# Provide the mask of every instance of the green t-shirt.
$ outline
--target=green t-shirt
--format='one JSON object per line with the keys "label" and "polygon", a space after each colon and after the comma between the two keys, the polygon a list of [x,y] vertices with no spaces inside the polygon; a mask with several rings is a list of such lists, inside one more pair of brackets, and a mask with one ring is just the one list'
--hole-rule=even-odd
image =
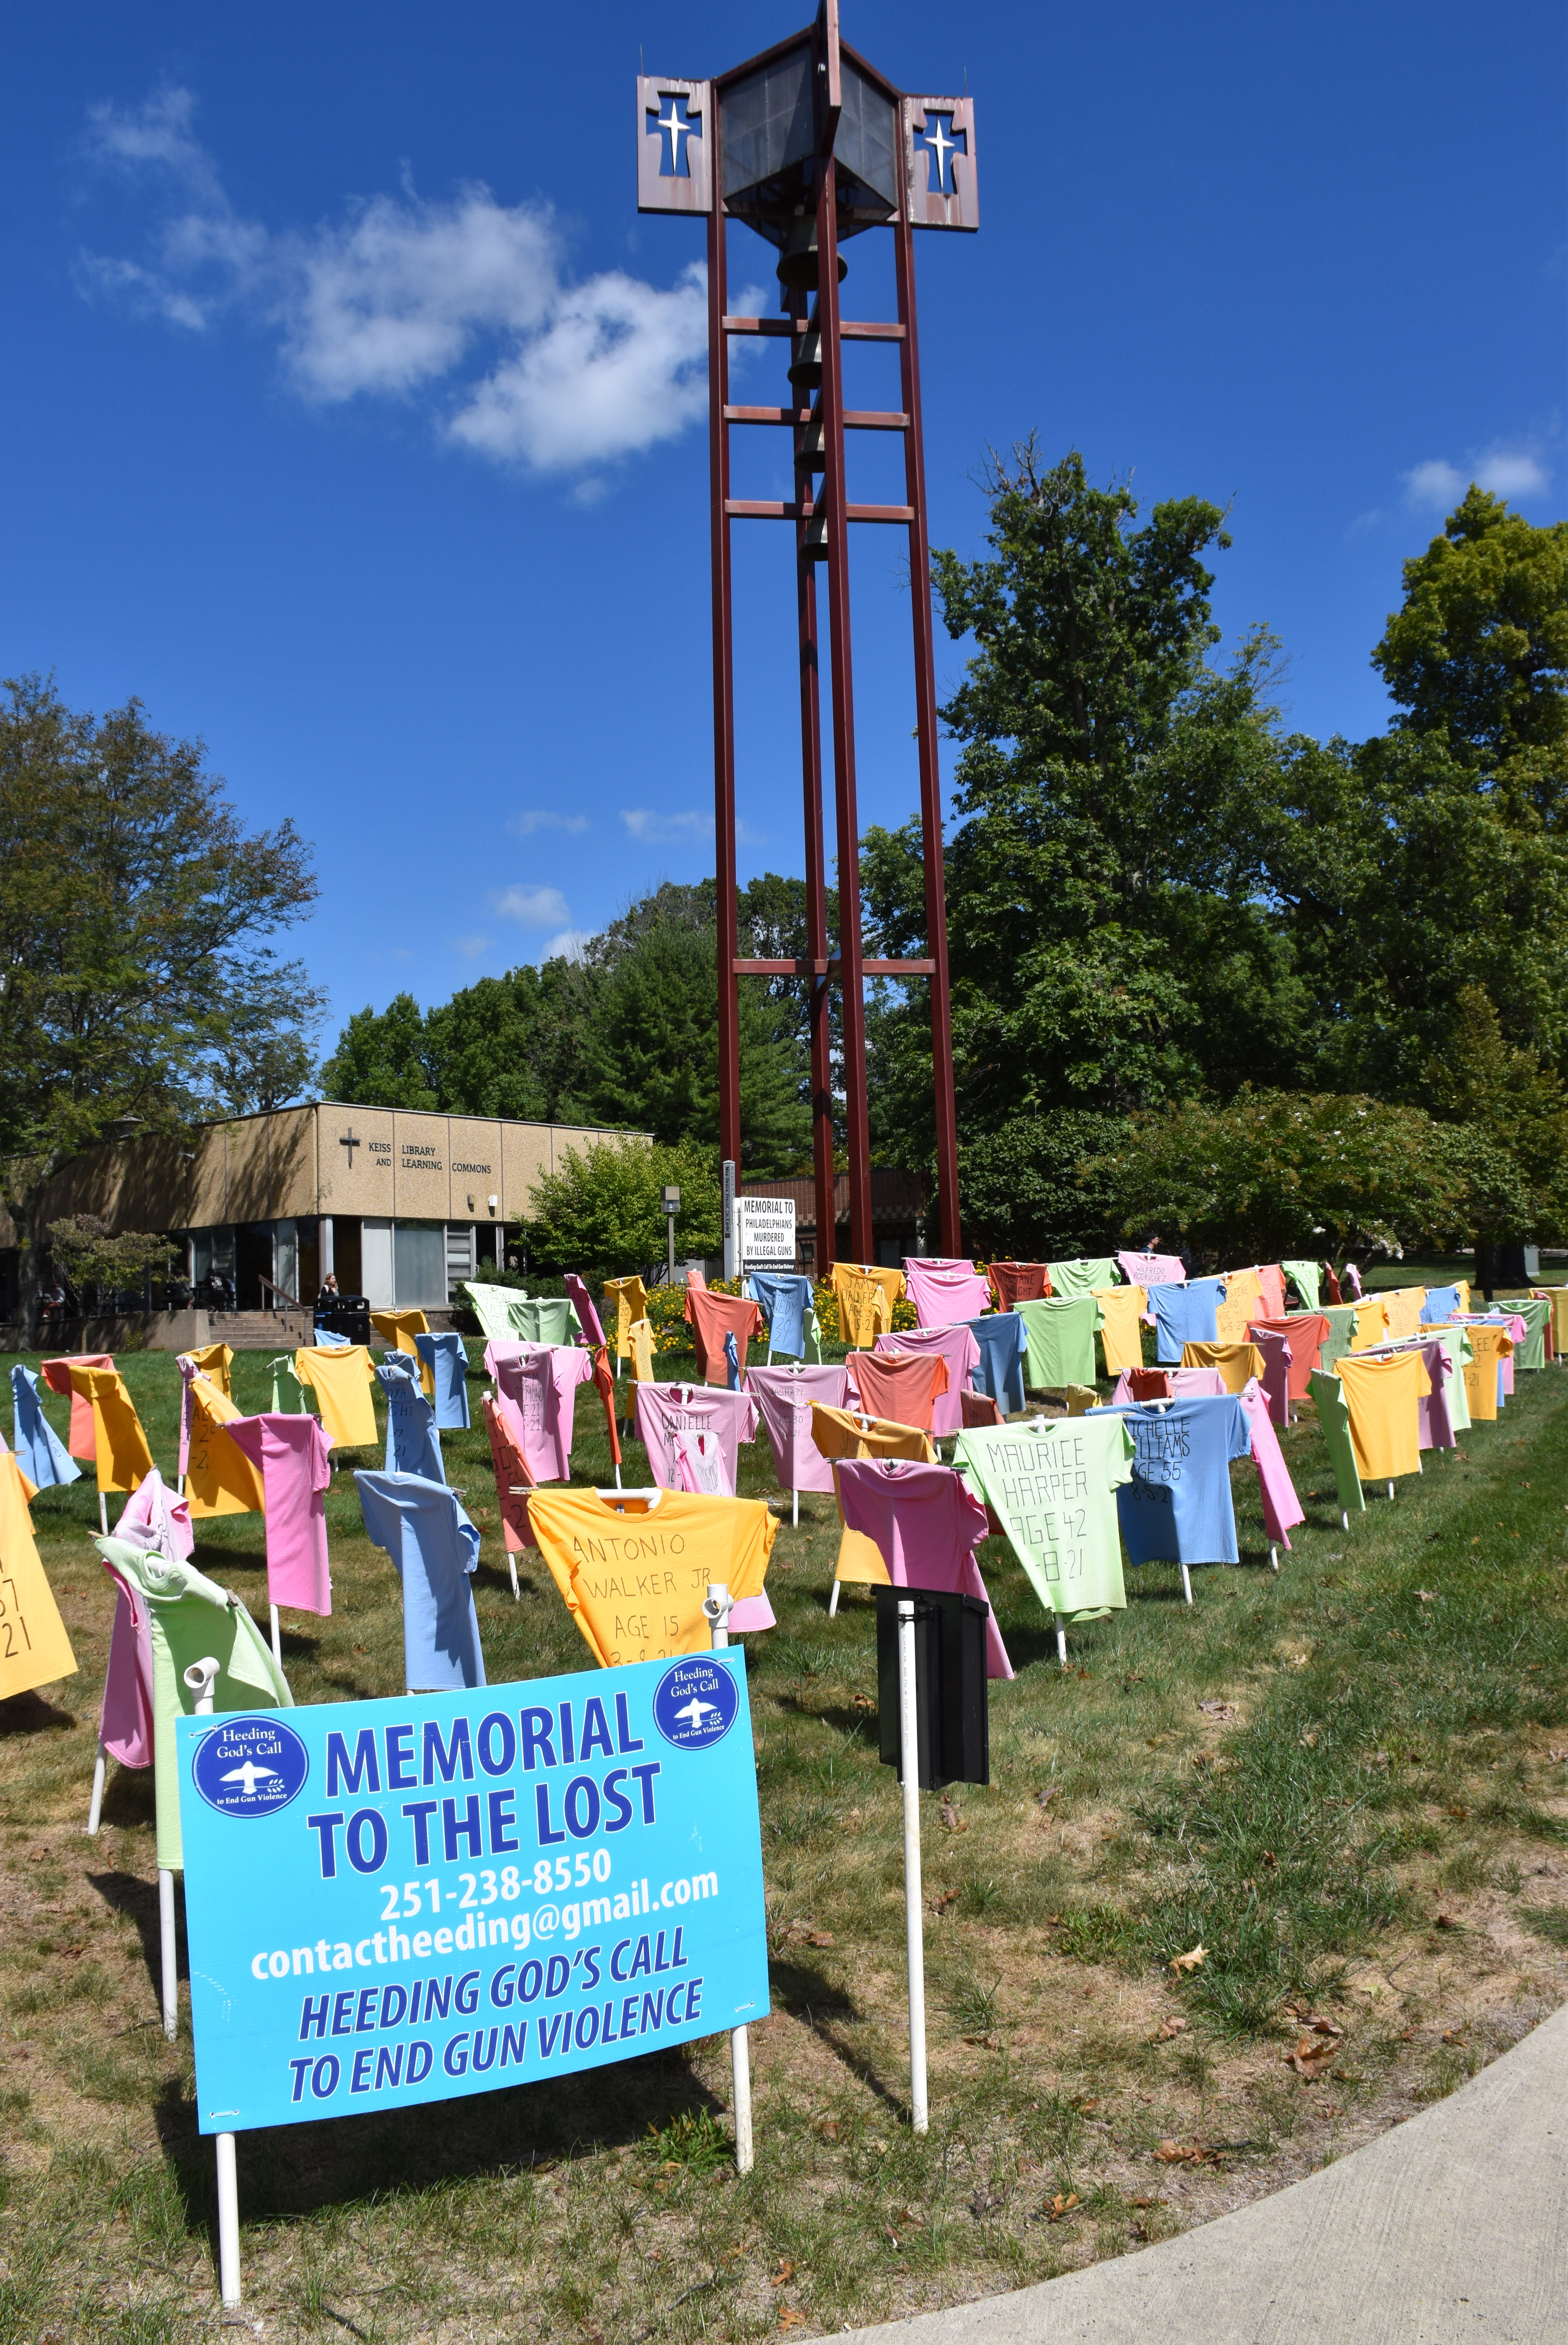
{"label": "green t-shirt", "polygon": [[510,1313],[513,1335],[521,1339],[551,1345],[568,1345],[582,1328],[574,1304],[566,1297],[521,1298],[514,1295],[510,1302]]}
{"label": "green t-shirt", "polygon": [[1025,1301],[1013,1306],[1025,1323],[1027,1337],[1027,1381],[1032,1387],[1055,1389],[1072,1384],[1093,1386],[1097,1376],[1094,1335],[1100,1317],[1099,1305],[1091,1294],[1075,1297]]}
{"label": "green t-shirt", "polygon": [[1334,1363],[1351,1350],[1353,1345],[1357,1306],[1350,1304],[1339,1305],[1326,1304],[1320,1306],[1320,1315],[1328,1321],[1330,1331],[1323,1343],[1320,1356],[1320,1366],[1325,1370],[1331,1369]]}
{"label": "green t-shirt", "polygon": [[1280,1266],[1286,1276],[1296,1287],[1307,1310],[1315,1312],[1320,1308],[1320,1266],[1315,1260],[1282,1260]]}
{"label": "green t-shirt", "polygon": [[1366,1510],[1351,1436],[1349,1406],[1341,1380],[1332,1374],[1315,1371],[1309,1376],[1309,1390],[1318,1408],[1320,1430],[1333,1468],[1340,1507],[1343,1513]]}
{"label": "green t-shirt", "polygon": [[1108,1287],[1120,1283],[1120,1273],[1113,1257],[1077,1258],[1047,1265],[1054,1297],[1072,1299],[1091,1293],[1096,1287]]}
{"label": "green t-shirt", "polygon": [[462,1291],[480,1323],[482,1333],[490,1340],[511,1340],[517,1335],[511,1315],[511,1305],[525,1299],[522,1290],[487,1282],[462,1282]]}
{"label": "green t-shirt", "polygon": [[1073,1619],[1126,1607],[1116,1493],[1131,1477],[1136,1445],[1122,1416],[1118,1415],[969,1429],[959,1436],[955,1460],[969,1489],[991,1505],[1044,1608],[1053,1615]]}
{"label": "green t-shirt", "polygon": [[153,1667],[153,1687],[157,1863],[161,1870],[183,1870],[177,1756],[172,1721],[178,1715],[195,1715],[195,1697],[183,1682],[186,1668],[211,1657],[221,1665],[214,1688],[215,1713],[294,1706],[292,1693],[248,1610],[233,1596],[185,1562],[167,1560],[112,1538],[96,1538],[98,1550],[146,1599]]}
{"label": "green t-shirt", "polygon": [[1545,1365],[1544,1331],[1551,1314],[1551,1303],[1543,1298],[1504,1297],[1499,1308],[1524,1318],[1527,1332],[1523,1342],[1516,1347],[1513,1363],[1516,1370],[1543,1370]]}

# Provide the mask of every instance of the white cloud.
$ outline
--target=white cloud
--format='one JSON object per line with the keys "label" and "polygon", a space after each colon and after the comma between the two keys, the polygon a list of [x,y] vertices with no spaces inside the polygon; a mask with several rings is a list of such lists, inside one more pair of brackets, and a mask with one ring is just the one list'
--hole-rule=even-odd
{"label": "white cloud", "polygon": [[1403,473],[1407,502],[1416,509],[1447,511],[1461,502],[1472,482],[1494,496],[1518,498],[1541,494],[1550,484],[1551,475],[1533,451],[1495,444],[1461,467],[1444,459],[1430,459]]}
{"label": "white cloud", "polygon": [[453,949],[464,958],[470,960],[477,959],[489,947],[491,941],[488,936],[477,933],[453,938],[450,941]]}
{"label": "white cloud", "polygon": [[592,939],[591,932],[569,927],[549,939],[537,957],[541,962],[554,958],[564,958],[572,961],[579,961],[583,958],[585,949]]}
{"label": "white cloud", "polygon": [[498,915],[531,928],[549,928],[571,923],[570,908],[561,891],[554,887],[515,885],[497,893],[493,899]]}
{"label": "white cloud", "polygon": [[699,810],[674,811],[645,808],[621,809],[621,818],[631,837],[645,843],[712,838],[714,833],[714,816]]}
{"label": "white cloud", "polygon": [[551,809],[526,809],[509,818],[507,827],[517,836],[526,838],[541,829],[556,829],[574,835],[586,831],[590,827],[590,818],[583,815],[570,815]]}
{"label": "white cloud", "polygon": [[[275,332],[287,374],[300,396],[321,404],[445,391],[432,420],[440,436],[493,462],[543,472],[582,472],[673,438],[705,414],[707,395],[705,279],[701,268],[687,269],[673,289],[661,289],[616,269],[569,282],[561,231],[548,203],[503,204],[480,184],[444,202],[382,193],[349,205],[345,218],[303,231],[274,231],[233,211],[212,157],[192,134],[193,94],[175,87],[129,112],[105,105],[90,111],[87,145],[93,160],[152,188],[162,201],[142,257],[83,253],[76,272],[83,294],[115,299],[189,331],[206,331],[225,310],[238,310]],[[586,500],[605,492],[597,476],[582,484]]]}

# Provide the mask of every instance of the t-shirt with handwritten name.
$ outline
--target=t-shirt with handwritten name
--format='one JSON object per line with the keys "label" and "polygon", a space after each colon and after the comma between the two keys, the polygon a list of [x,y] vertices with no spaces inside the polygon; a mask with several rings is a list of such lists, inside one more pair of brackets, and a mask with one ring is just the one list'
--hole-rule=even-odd
{"label": "t-shirt with handwritten name", "polygon": [[759,1406],[751,1392],[686,1384],[638,1383],[633,1416],[636,1435],[645,1447],[655,1483],[666,1489],[680,1488],[675,1449],[679,1436],[706,1433],[715,1437],[722,1450],[732,1493],[738,1480],[738,1445],[754,1440],[759,1426]]}
{"label": "t-shirt with handwritten name", "polygon": [[970,1489],[991,1507],[1047,1612],[1068,1619],[1125,1608],[1126,1599],[1118,1533],[1117,1494],[1132,1471],[1133,1443],[1119,1416],[1106,1415],[968,1430],[959,1436],[954,1459]]}
{"label": "t-shirt with handwritten name", "polygon": [[1118,1494],[1118,1512],[1129,1563],[1136,1567],[1153,1560],[1183,1563],[1235,1563],[1239,1560],[1229,1475],[1230,1461],[1250,1455],[1251,1431],[1239,1397],[1229,1394],[1221,1397],[1192,1397],[1129,1407],[1121,1413],[1136,1447],[1132,1476]]}
{"label": "t-shirt with handwritten name", "polygon": [[762,1595],[770,1552],[779,1527],[764,1501],[661,1490],[657,1501],[630,1493],[602,1497],[592,1489],[534,1491],[527,1502],[532,1535],[573,1619],[602,1667],[709,1651],[712,1633],[702,1609],[709,1583],[724,1583],[733,1601]]}

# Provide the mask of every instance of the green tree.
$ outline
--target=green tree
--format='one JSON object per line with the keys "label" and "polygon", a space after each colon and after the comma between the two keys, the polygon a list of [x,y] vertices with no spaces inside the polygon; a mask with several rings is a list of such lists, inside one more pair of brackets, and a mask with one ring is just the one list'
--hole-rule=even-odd
{"label": "green tree", "polygon": [[1500,793],[1513,821],[1558,831],[1568,818],[1568,521],[1538,527],[1508,510],[1505,502],[1473,485],[1424,553],[1404,563],[1405,599],[1371,656],[1401,710],[1400,729],[1441,740],[1451,757],[1483,777]]}
{"label": "green tree", "polygon": [[1421,1109],[1361,1097],[1244,1090],[1227,1106],[1199,1099],[1136,1116],[1123,1143],[1081,1167],[1083,1180],[1102,1185],[1114,1201],[1122,1239],[1139,1242],[1154,1232],[1168,1247],[1181,1240],[1207,1261],[1230,1263],[1411,1248],[1424,1243],[1449,1244],[1466,1232],[1472,1172],[1467,1135],[1444,1128]]}
{"label": "green tree", "polygon": [[320,1070],[325,1096],[348,1103],[434,1111],[441,1104],[430,1061],[430,1039],[424,1015],[413,995],[406,990],[395,995],[381,1013],[369,1006],[350,1016],[333,1052]]}
{"label": "green tree", "polygon": [[33,676],[5,685],[0,711],[0,1191],[20,1252],[22,1304],[29,1342],[36,1330],[38,1216],[44,1190],[60,1165],[86,1147],[131,1132],[181,1132],[200,1113],[254,1101],[258,1075],[273,1094],[293,1046],[299,1071],[309,1064],[309,988],[298,966],[273,961],[263,939],[304,916],[317,893],[309,852],[290,824],[248,835],[206,766],[204,747],[155,733],[136,700],[101,718],[67,709],[52,684]]}
{"label": "green tree", "polygon": [[621,1142],[603,1142],[565,1152],[557,1169],[538,1178],[531,1193],[530,1256],[547,1270],[577,1271],[593,1286],[603,1278],[656,1267],[665,1260],[666,1225],[661,1200],[664,1185],[679,1186],[683,1198],[675,1226],[677,1251],[685,1255],[713,1256],[722,1246],[722,1200],[716,1152],[684,1142],[669,1147],[635,1138]]}
{"label": "green tree", "polygon": [[[716,929],[665,919],[650,925],[607,970],[592,1025],[584,1034],[582,1089],[592,1119],[645,1131],[666,1146],[686,1140],[718,1145],[718,1109]],[[803,1097],[806,1071],[801,1046],[780,1024],[767,999],[744,982],[740,990],[742,1151],[746,1171],[762,1174],[791,1171],[809,1147],[809,1109]]]}

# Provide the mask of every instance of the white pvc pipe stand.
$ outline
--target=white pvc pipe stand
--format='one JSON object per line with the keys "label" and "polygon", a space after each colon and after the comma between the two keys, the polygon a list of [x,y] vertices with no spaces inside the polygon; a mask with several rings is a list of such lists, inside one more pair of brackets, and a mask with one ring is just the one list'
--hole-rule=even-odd
{"label": "white pvc pipe stand", "polygon": [[918,1727],[916,1652],[916,1617],[914,1601],[901,1599],[898,1603],[900,1737],[905,1859],[912,2126],[914,2132],[923,2136],[928,2129],[920,1819],[918,1771]]}
{"label": "white pvc pipe stand", "polygon": [[831,1589],[828,1615],[830,1619],[835,1616],[838,1605],[841,1583],[835,1577]]}
{"label": "white pvc pipe stand", "polygon": [[[752,2170],[754,2159],[748,2029],[744,2025],[731,2030],[733,2097],[735,2130],[735,2160],[737,2171],[744,2175]],[[703,1609],[710,1624],[712,1650],[726,1649],[729,1642],[727,1622],[733,1604],[726,1583],[710,1583]]]}
{"label": "white pvc pipe stand", "polygon": [[[237,2309],[241,2302],[236,2140],[232,2131],[215,2136],[218,2228],[220,2299],[225,2310]],[[190,1666],[184,1674],[186,1684],[195,1696],[196,1715],[213,1714],[213,1690],[218,1671],[217,1660],[208,1658]],[[278,1612],[275,1606],[271,1611],[275,1640],[277,1634]]]}
{"label": "white pvc pipe stand", "polygon": [[162,2025],[166,2037],[172,2043],[177,2033],[177,1957],[173,1872],[160,1865],[158,1872],[160,1940]]}
{"label": "white pvc pipe stand", "polygon": [[1179,1565],[1186,1604],[1190,1607],[1193,1601],[1191,1584],[1188,1564],[1184,1562]]}
{"label": "white pvc pipe stand", "polygon": [[109,1534],[106,1511],[106,1500],[105,1492],[100,1488],[97,1495],[101,1534],[106,1537]]}
{"label": "white pvc pipe stand", "polygon": [[100,1827],[101,1809],[106,1782],[106,1756],[104,1745],[100,1739],[97,1748],[86,1832],[88,1836],[96,1836]]}
{"label": "white pvc pipe stand", "polygon": [[1278,1548],[1276,1544],[1271,1544],[1270,1549],[1270,1560],[1271,1569],[1277,1574],[1280,1568],[1279,1561]]}
{"label": "white pvc pipe stand", "polygon": [[1058,1664],[1065,1670],[1068,1666],[1067,1641],[1065,1628],[1058,1623],[1056,1629]]}
{"label": "white pvc pipe stand", "polygon": [[799,1518],[799,1489],[792,1489],[792,1528],[798,1528]]}
{"label": "white pvc pipe stand", "polygon": [[270,1607],[270,1623],[272,1653],[276,1664],[281,1669],[280,1629],[278,1607],[273,1603]]}

